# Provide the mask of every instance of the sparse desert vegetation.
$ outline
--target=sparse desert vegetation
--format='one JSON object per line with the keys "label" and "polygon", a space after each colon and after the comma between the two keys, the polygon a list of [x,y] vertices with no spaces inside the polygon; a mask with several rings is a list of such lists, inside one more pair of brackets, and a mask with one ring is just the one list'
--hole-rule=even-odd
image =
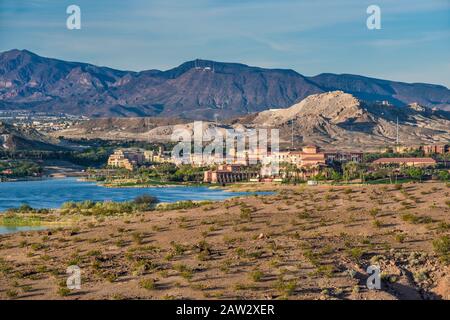
{"label": "sparse desert vegetation", "polygon": [[[402,185],[370,186],[353,186],[255,185],[242,184],[231,187],[238,191],[276,189],[274,195],[230,199],[222,202],[195,203],[190,201],[160,207],[150,210],[148,204],[154,204],[154,199],[139,199],[121,206],[90,203],[64,205],[64,215],[74,216],[76,210],[81,210],[80,218],[70,225],[41,231],[24,232],[0,236],[0,297],[6,299],[130,299],[137,298],[160,299],[210,299],[449,299],[450,230],[449,186],[443,183],[406,183]],[[365,284],[367,278],[366,267],[374,264],[378,265],[382,272],[382,291],[368,290]],[[66,267],[77,264],[82,270],[82,290],[71,290],[66,287]],[[50,212],[32,212],[42,218]],[[21,212],[10,212],[18,218]],[[118,216],[115,210],[126,211]]]}

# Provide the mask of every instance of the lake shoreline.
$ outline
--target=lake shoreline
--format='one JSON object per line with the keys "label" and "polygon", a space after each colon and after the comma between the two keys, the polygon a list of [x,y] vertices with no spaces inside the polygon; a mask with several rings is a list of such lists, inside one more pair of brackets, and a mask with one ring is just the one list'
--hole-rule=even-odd
{"label": "lake shoreline", "polygon": [[[109,188],[93,182],[81,181],[75,178],[59,179],[55,178],[42,181],[29,181],[17,182],[13,184],[0,186],[0,212],[1,226],[52,226],[56,224],[71,224],[70,219],[54,219],[54,215],[58,214],[64,204],[75,204],[90,201],[94,206],[97,202],[110,205],[131,203],[138,197],[142,195],[149,195],[158,199],[159,205],[189,202],[195,203],[207,201],[213,203],[241,196],[250,196],[255,193],[236,190],[232,191],[206,186],[195,186],[181,185],[160,187],[136,188],[121,187]],[[72,215],[71,218],[81,219],[83,215]]]}
{"label": "lake shoreline", "polygon": [[38,181],[42,181],[54,179],[55,179],[78,178],[86,175],[86,173],[84,172],[74,172],[69,174],[65,173],[47,175],[43,175],[39,177],[32,177],[32,176],[16,178],[8,178],[0,179],[0,183],[17,182]]}

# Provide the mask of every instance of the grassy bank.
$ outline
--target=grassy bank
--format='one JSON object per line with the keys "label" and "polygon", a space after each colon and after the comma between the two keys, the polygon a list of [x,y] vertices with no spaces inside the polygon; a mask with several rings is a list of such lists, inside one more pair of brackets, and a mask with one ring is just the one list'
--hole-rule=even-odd
{"label": "grassy bank", "polygon": [[7,210],[5,213],[0,215],[0,226],[16,227],[23,226],[40,226],[71,225],[86,220],[90,217],[98,221],[101,221],[108,217],[126,217],[145,212],[158,211],[183,210],[195,208],[215,203],[211,201],[180,201],[173,203],[159,203],[155,197],[147,195],[142,195],[137,197],[133,201],[117,202],[106,201],[100,202],[89,201],[77,202],[66,202],[58,209],[34,209],[27,205],[22,205],[21,207]]}

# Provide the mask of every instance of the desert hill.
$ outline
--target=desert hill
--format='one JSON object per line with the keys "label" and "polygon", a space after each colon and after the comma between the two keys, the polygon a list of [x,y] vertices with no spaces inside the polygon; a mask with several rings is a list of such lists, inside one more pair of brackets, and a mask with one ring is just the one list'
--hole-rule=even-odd
{"label": "desert hill", "polygon": [[0,150],[13,151],[33,150],[36,151],[50,151],[61,150],[65,147],[60,146],[58,141],[56,139],[52,139],[40,133],[33,129],[29,128],[20,128],[1,122],[0,123]]}
{"label": "desert hill", "polygon": [[350,94],[339,91],[326,93],[313,95],[287,109],[272,110],[261,112],[248,124],[255,127],[273,127],[281,129],[281,137],[286,141],[292,138],[292,128],[294,132],[294,139],[303,144],[315,144],[329,147],[333,146],[343,148],[354,147],[363,148],[390,145],[396,142],[397,134],[397,118],[398,124],[399,142],[408,145],[438,143],[448,143],[450,139],[450,112],[433,110],[416,104],[402,107],[372,103],[361,101]]}
{"label": "desert hill", "polygon": [[[402,144],[410,145],[440,143],[448,143],[450,139],[450,113],[442,110],[435,110],[415,104],[402,107],[365,102],[358,99],[352,95],[341,91],[335,91],[326,93],[310,95],[299,103],[285,109],[273,109],[225,121],[221,123],[209,122],[204,122],[204,129],[214,127],[220,130],[240,127],[247,128],[275,128],[280,130],[280,136],[282,144],[290,144],[294,132],[294,146],[313,144],[328,148],[356,148],[361,150],[374,149],[395,143],[397,136],[397,118],[399,139]],[[70,129],[58,132],[55,134],[73,138],[82,137],[93,138],[156,141],[170,141],[171,134],[178,128],[193,129],[192,121],[162,118],[120,118],[118,119],[93,119]]]}

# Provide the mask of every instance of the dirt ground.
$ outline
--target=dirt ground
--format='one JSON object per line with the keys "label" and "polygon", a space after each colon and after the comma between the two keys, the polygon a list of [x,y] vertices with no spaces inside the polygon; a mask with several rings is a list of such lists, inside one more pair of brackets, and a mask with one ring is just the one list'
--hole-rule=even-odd
{"label": "dirt ground", "polygon": [[[421,184],[405,184],[400,187],[386,185],[368,186],[277,186],[277,195],[236,198],[185,210],[144,212],[133,216],[110,218],[88,218],[69,228],[13,234],[0,236],[0,298],[9,299],[450,299],[450,273],[444,253],[436,249],[436,243],[450,234],[450,187],[442,183],[425,183]],[[68,290],[66,268],[74,264],[81,268],[81,290]],[[365,284],[369,274],[365,271],[369,265],[379,266],[381,273],[381,290],[369,290]],[[274,189],[273,185],[262,185],[258,189]],[[237,189],[245,190],[249,187],[244,185]]]}

